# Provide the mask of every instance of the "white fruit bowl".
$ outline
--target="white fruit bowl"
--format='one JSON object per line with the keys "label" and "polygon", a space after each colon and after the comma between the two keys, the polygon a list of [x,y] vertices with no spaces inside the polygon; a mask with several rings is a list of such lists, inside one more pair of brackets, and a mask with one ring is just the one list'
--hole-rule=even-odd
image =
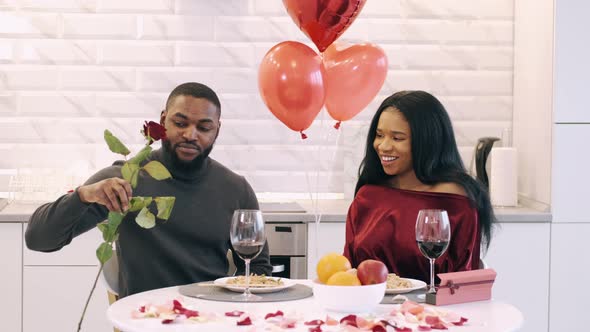
{"label": "white fruit bowl", "polygon": [[344,313],[360,313],[372,311],[382,300],[384,296],[386,288],[386,282],[372,285],[350,286],[333,286],[320,283],[315,279],[313,282],[313,295],[317,302],[326,310]]}

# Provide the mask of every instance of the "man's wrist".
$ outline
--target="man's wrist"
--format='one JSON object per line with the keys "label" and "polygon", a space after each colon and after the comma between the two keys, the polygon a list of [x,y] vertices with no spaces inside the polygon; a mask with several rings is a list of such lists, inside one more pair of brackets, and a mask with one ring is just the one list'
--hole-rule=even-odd
{"label": "man's wrist", "polygon": [[85,196],[85,187],[83,186],[78,186],[75,191],[78,195],[81,202],[87,204],[89,204]]}

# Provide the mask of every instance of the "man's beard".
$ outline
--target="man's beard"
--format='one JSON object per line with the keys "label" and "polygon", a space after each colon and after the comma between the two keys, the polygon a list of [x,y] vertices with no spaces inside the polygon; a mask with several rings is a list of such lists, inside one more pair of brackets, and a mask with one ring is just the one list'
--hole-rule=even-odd
{"label": "man's beard", "polygon": [[204,150],[200,152],[198,156],[194,159],[190,161],[181,160],[176,153],[176,149],[179,145],[172,146],[169,140],[163,140],[162,144],[164,152],[168,154],[174,168],[180,171],[188,172],[197,170],[201,168],[204,162],[212,150],[213,144]]}

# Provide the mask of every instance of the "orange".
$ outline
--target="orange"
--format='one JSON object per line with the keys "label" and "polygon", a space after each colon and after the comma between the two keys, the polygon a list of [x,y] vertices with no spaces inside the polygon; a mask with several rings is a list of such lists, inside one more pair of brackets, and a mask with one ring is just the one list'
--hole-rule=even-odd
{"label": "orange", "polygon": [[329,253],[321,258],[318,263],[316,269],[317,274],[319,279],[321,283],[326,283],[331,276],[337,272],[344,271],[351,269],[351,265],[348,259],[344,256],[339,254],[333,253]]}
{"label": "orange", "polygon": [[353,274],[348,272],[341,271],[335,273],[330,277],[326,283],[327,285],[350,286],[359,286],[362,284],[361,283],[357,276]]}

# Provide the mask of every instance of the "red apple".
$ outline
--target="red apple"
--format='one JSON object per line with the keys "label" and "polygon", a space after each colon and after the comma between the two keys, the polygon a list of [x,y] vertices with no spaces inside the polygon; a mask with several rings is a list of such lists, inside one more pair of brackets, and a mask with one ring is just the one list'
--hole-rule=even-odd
{"label": "red apple", "polygon": [[366,285],[377,284],[381,283],[386,282],[388,274],[388,270],[384,263],[376,260],[368,259],[370,260],[365,260],[358,265],[357,270],[357,276],[360,281],[362,285]]}

